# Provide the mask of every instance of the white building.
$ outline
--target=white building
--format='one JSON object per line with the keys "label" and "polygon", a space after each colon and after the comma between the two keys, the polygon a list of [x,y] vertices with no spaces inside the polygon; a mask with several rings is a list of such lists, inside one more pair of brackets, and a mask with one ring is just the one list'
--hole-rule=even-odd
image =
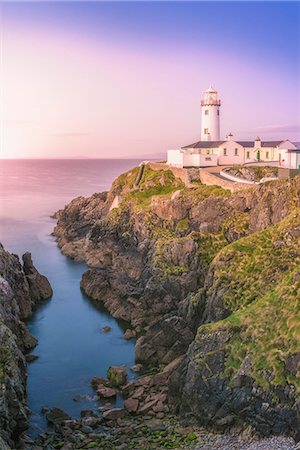
{"label": "white building", "polygon": [[232,134],[228,134],[224,140],[220,140],[220,110],[221,102],[218,96],[218,92],[211,87],[204,92],[204,98],[201,102],[201,114],[202,118],[201,131],[201,140],[178,149],[168,150],[167,163],[172,166],[179,167],[204,167],[222,165],[240,165],[261,162],[277,162],[279,166],[294,169],[300,169],[300,151],[290,140],[272,141],[263,141],[258,137],[253,141],[234,141]]}

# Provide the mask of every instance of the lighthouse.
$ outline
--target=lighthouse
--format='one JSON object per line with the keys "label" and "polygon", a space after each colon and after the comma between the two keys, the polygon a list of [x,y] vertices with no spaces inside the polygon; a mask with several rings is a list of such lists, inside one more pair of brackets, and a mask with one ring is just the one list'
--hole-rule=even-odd
{"label": "lighthouse", "polygon": [[201,102],[201,141],[220,141],[220,110],[221,102],[218,97],[218,93],[211,85],[204,93],[204,98]]}

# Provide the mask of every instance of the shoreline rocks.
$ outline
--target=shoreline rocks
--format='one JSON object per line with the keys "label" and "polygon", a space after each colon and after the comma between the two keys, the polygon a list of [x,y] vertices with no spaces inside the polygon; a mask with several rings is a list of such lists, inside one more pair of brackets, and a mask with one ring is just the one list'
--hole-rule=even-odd
{"label": "shoreline rocks", "polygon": [[[184,357],[169,381],[169,400],[175,411],[200,423],[207,411],[211,414],[204,424],[228,430],[246,428],[251,424],[252,429],[262,434],[286,432],[294,434],[299,424],[298,398],[293,381],[281,381],[281,386],[274,388],[279,407],[274,409],[268,398],[266,384],[272,381],[272,365],[262,372],[252,376],[242,373],[248,353],[236,360],[229,352],[233,337],[243,347],[247,342],[242,334],[246,324],[233,324],[235,317],[256,301],[261,290],[271,291],[292,268],[300,256],[296,245],[299,234],[296,217],[300,202],[300,177],[280,182],[274,182],[231,194],[221,188],[199,184],[186,188],[166,172],[154,171],[146,165],[141,182],[137,189],[132,182],[136,169],[119,177],[105,196],[75,199],[60,213],[55,232],[60,247],[64,253],[76,259],[86,261],[90,268],[82,275],[81,288],[91,299],[104,305],[115,318],[127,321],[137,333],[136,358],[147,369],[170,363],[177,357]],[[249,382],[254,390],[253,399],[259,399],[260,408],[256,409],[257,401],[246,403],[242,415],[235,404],[251,394],[242,384]],[[228,321],[215,332],[213,327],[208,339],[201,341],[201,329],[206,330],[209,323],[226,320],[232,316],[232,323]],[[254,247],[258,251],[267,242],[272,244],[273,229],[280,231],[272,246],[257,256],[251,252]],[[283,419],[285,426],[265,427],[260,425],[259,413],[275,424]],[[115,195],[119,196],[118,208],[109,211]],[[273,268],[268,258],[263,255],[272,255],[277,258]],[[230,356],[234,360],[225,375],[226,363]],[[235,387],[231,390],[235,370],[239,373]],[[289,359],[286,364],[293,372],[298,373]],[[279,253],[287,255],[282,263]],[[244,278],[238,279],[234,276],[240,272]],[[204,396],[208,383],[210,395]],[[196,413],[200,402],[202,414]],[[253,277],[253,283],[242,288]],[[228,300],[229,292],[233,292],[233,298]],[[254,333],[259,334],[259,322]],[[291,361],[297,360],[294,351]],[[254,243],[246,238],[254,236]],[[284,288],[277,295],[284,296]],[[279,317],[276,311],[272,310],[274,317]],[[259,288],[252,292],[256,283]]]}
{"label": "shoreline rocks", "polygon": [[0,243],[0,354],[0,436],[14,449],[22,434],[27,428],[27,419],[28,411],[26,403],[26,391],[27,371],[26,360],[28,361],[36,359],[35,355],[27,355],[28,351],[32,350],[38,341],[29,333],[24,321],[29,318],[38,302],[47,298],[52,295],[52,290],[48,280],[37,271],[32,262],[31,255],[28,253],[23,256],[24,265],[22,266],[17,256],[5,251]]}
{"label": "shoreline rocks", "polygon": [[107,373],[107,377],[111,384],[118,387],[123,385],[126,383],[127,379],[127,373],[125,368],[124,367],[114,366],[110,366],[108,369]]}

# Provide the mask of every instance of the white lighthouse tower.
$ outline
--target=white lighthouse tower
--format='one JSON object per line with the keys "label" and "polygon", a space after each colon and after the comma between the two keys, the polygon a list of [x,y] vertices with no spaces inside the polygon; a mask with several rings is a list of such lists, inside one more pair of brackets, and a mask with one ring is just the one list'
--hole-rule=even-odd
{"label": "white lighthouse tower", "polygon": [[218,96],[218,92],[210,86],[204,93],[204,98],[201,102],[201,118],[202,116],[201,125],[201,141],[216,141],[220,140],[220,110],[221,102]]}

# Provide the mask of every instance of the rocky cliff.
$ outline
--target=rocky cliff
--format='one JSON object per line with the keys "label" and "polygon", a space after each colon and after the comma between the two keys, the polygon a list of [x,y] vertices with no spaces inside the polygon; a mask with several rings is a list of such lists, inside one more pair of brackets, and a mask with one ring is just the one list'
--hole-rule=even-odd
{"label": "rocky cliff", "polygon": [[32,264],[31,255],[27,252],[23,257],[23,267],[18,257],[4,250],[0,243],[0,371],[0,427],[2,439],[14,448],[17,441],[22,432],[26,430],[27,426],[26,387],[26,363],[24,354],[33,348],[36,344],[36,340],[29,332],[23,321],[29,318],[37,302],[43,299],[49,298],[52,294],[52,289],[46,277],[40,275]]}
{"label": "rocky cliff", "polygon": [[102,303],[115,317],[129,321],[139,336],[136,346],[136,360],[147,366],[167,364],[180,355],[185,355],[181,365],[170,378],[169,397],[170,406],[184,418],[222,429],[250,427],[260,434],[289,433],[297,437],[300,422],[299,413],[299,302],[300,178],[269,183],[233,194],[217,186],[206,186],[195,180],[188,188],[169,171],[153,170],[146,165],[141,178],[139,167],[121,175],[113,184],[110,192],[73,200],[65,209],[57,213],[58,222],[54,232],[64,253],[78,260],[85,260],[91,268],[82,276],[81,287],[94,300]]}

